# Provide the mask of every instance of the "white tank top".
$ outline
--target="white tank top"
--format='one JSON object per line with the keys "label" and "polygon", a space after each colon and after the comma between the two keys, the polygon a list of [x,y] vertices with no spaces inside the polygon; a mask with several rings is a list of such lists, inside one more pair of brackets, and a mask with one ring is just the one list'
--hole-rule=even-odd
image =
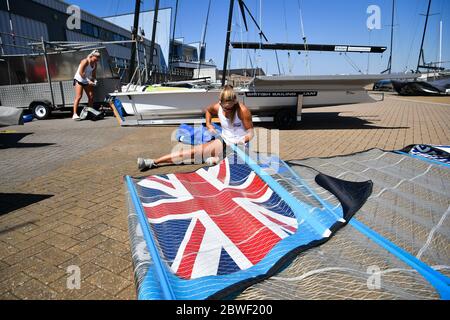
{"label": "white tank top", "polygon": [[91,80],[93,72],[96,68],[96,66],[92,67],[90,63],[91,62],[89,62],[85,70],[85,77],[84,79],[81,75],[81,64],[79,67],[74,77],[74,79],[84,84],[88,84],[90,78]]}
{"label": "white tank top", "polygon": [[222,136],[226,142],[237,141],[241,141],[245,139],[247,132],[242,121],[239,117],[237,111],[233,120],[233,121],[230,120],[224,115],[222,107],[220,105],[218,114],[222,129]]}

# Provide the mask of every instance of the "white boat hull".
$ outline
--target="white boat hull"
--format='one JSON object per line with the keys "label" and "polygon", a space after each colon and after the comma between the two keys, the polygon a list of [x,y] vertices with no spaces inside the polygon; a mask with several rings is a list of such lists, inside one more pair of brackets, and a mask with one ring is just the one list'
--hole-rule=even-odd
{"label": "white boat hull", "polygon": [[167,92],[150,93],[146,92],[142,93],[118,94],[114,95],[119,98],[126,113],[130,115],[140,114],[140,115],[163,116],[173,116],[190,115],[195,116],[203,114],[206,107],[215,101],[217,102],[218,92],[208,92],[205,90],[197,90],[193,91]]}
{"label": "white boat hull", "polygon": [[[335,106],[349,104],[368,103],[377,101],[370,97],[364,87],[384,77],[379,75],[370,76],[331,76],[301,77],[257,77],[249,88],[242,89],[238,88],[235,89],[240,101],[250,109],[254,115],[270,114],[275,115],[277,111],[290,106],[294,107],[298,106],[298,97],[303,96],[302,107]],[[110,95],[119,98],[127,114],[157,117],[200,116],[204,114],[205,108],[219,100],[220,90],[193,89],[181,88],[172,88],[167,91],[137,92],[139,91],[116,93]]]}
{"label": "white boat hull", "polygon": [[[219,90],[201,92],[149,93],[138,94],[134,93],[126,94],[113,94],[120,100],[125,111],[128,115],[142,115],[160,117],[183,116],[199,116],[204,114],[206,107],[219,100]],[[303,107],[312,107],[375,102],[365,91],[359,91],[318,91],[316,96],[311,97],[307,96],[303,96]],[[243,103],[255,114],[273,114],[284,107],[297,106],[298,96],[282,97],[271,97],[255,96],[247,90],[245,91],[237,91],[239,101]]]}

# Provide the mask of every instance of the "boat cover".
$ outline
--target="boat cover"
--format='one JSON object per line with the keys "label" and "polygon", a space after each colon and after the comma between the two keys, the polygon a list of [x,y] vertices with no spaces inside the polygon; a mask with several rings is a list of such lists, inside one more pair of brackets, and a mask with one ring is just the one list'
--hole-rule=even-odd
{"label": "boat cover", "polygon": [[214,135],[203,125],[196,126],[192,126],[187,124],[181,124],[177,130],[176,134],[176,138],[179,142],[190,145],[199,145],[204,144],[213,140],[214,140]]}
{"label": "boat cover", "polygon": [[19,125],[23,125],[23,110],[21,109],[9,107],[0,106],[0,127]]}
{"label": "boat cover", "polygon": [[448,94],[450,87],[450,78],[441,79],[432,81],[392,81],[393,86],[399,95],[408,96],[436,96]]}

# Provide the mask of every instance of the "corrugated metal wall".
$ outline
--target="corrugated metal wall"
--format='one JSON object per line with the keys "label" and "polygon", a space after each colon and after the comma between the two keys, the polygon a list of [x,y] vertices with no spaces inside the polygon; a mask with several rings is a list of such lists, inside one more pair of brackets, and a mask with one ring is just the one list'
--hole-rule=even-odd
{"label": "corrugated metal wall", "polygon": [[[44,36],[44,40],[49,40],[47,25],[44,23],[35,20],[12,14],[11,16],[14,32],[15,34],[19,35],[23,35],[27,37],[39,40]],[[13,44],[20,46],[27,47],[30,41],[16,37],[13,39],[11,36],[1,35],[2,41],[4,45],[3,48],[5,54],[25,54],[33,52],[29,49],[16,48],[8,46]],[[0,31],[2,32],[11,33],[9,20],[9,16],[8,12],[4,11],[0,11]]]}
{"label": "corrugated metal wall", "polygon": [[59,11],[62,12],[66,12],[68,5],[60,1],[50,0],[31,0],[37,3],[41,4]]}
{"label": "corrugated metal wall", "polygon": [[[48,24],[48,28],[46,23],[27,18],[13,14],[13,22],[15,34],[33,38],[39,41],[42,35],[45,40],[49,40],[49,28],[52,29],[51,20]],[[131,40],[131,34],[128,30],[83,11],[81,11],[82,20],[109,31],[120,35]],[[61,1],[53,0],[28,0],[43,6],[41,10],[55,10],[62,13],[67,14],[68,4]],[[131,53],[130,48],[120,45],[108,45],[107,48],[111,57],[117,58],[123,60],[118,62],[121,64],[130,59]],[[66,39],[60,39],[58,40],[77,41],[82,41],[97,42],[102,40],[97,38],[80,33],[82,32],[67,30],[62,30],[61,37],[66,33]],[[9,16],[8,12],[0,11],[0,31],[10,33],[9,20]],[[155,48],[156,54],[154,57],[154,63],[161,67],[166,64],[162,52],[161,47],[158,43]],[[32,53],[30,49],[21,49],[3,46],[5,54],[23,54]],[[2,40],[4,44],[13,44],[12,38],[8,36],[2,36]],[[16,39],[15,44],[26,47],[29,41]],[[149,55],[150,41],[146,38],[145,42],[147,51],[147,58]],[[142,63],[144,57],[143,53],[141,48],[140,56]],[[170,19],[166,19],[168,23],[168,27],[170,30]]]}
{"label": "corrugated metal wall", "polygon": [[[90,14],[82,10],[81,15],[82,20],[103,28],[129,38],[131,38],[130,31],[124,29],[118,26],[106,21],[105,20]],[[64,13],[67,13],[67,9],[69,5],[64,3],[60,1],[52,0],[31,0],[33,1]]]}
{"label": "corrugated metal wall", "polygon": [[[106,47],[110,56],[113,57],[129,60],[131,55],[131,49],[120,45],[106,45]],[[68,41],[83,41],[92,42],[98,41],[98,39],[81,34],[77,32],[69,31],[71,30],[66,30],[66,36]],[[157,43],[155,47],[156,55],[153,61],[158,62],[161,55],[161,49]],[[141,48],[139,57],[142,64],[144,56],[143,49]],[[150,49],[148,45],[146,49],[147,51],[147,60],[149,57]]]}
{"label": "corrugated metal wall", "polygon": [[[121,46],[122,45],[106,45],[109,55],[115,57],[125,59],[129,59],[131,54],[131,50],[129,48]],[[69,41],[79,41],[94,42],[98,42],[99,40],[95,38],[84,35],[74,31],[66,30],[66,34],[68,42]]]}

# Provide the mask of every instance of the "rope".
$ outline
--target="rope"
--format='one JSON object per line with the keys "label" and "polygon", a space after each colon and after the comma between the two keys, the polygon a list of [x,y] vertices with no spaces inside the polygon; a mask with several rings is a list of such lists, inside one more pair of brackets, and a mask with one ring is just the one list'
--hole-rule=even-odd
{"label": "rope", "polygon": [[364,73],[361,70],[353,61],[347,54],[348,53],[344,53],[344,59],[345,57],[347,61],[355,70],[356,71],[362,74]]}
{"label": "rope", "polygon": [[300,25],[302,36],[303,42],[304,40],[305,50],[305,66],[307,71],[310,76],[311,74],[311,69],[309,55],[307,39],[306,35],[305,35],[303,18],[301,0],[298,0],[299,14]]}
{"label": "rope", "polygon": [[[285,30],[286,42],[289,43],[288,27],[287,22],[286,2],[286,0],[283,0],[284,18],[284,24]],[[288,64],[288,70],[289,74],[293,74],[292,73],[291,56],[289,51],[287,52]],[[283,72],[284,74],[284,69]]]}
{"label": "rope", "polygon": [[408,56],[406,60],[405,70],[408,70],[410,60],[412,51],[413,51],[413,46],[416,38],[418,34],[419,23],[418,22],[419,16],[417,12],[419,7],[420,0],[418,0],[416,3],[416,9],[414,12],[416,16],[416,17],[414,20],[412,19],[413,22],[416,27],[414,34],[413,32],[413,37],[411,43],[410,48],[408,51]]}

